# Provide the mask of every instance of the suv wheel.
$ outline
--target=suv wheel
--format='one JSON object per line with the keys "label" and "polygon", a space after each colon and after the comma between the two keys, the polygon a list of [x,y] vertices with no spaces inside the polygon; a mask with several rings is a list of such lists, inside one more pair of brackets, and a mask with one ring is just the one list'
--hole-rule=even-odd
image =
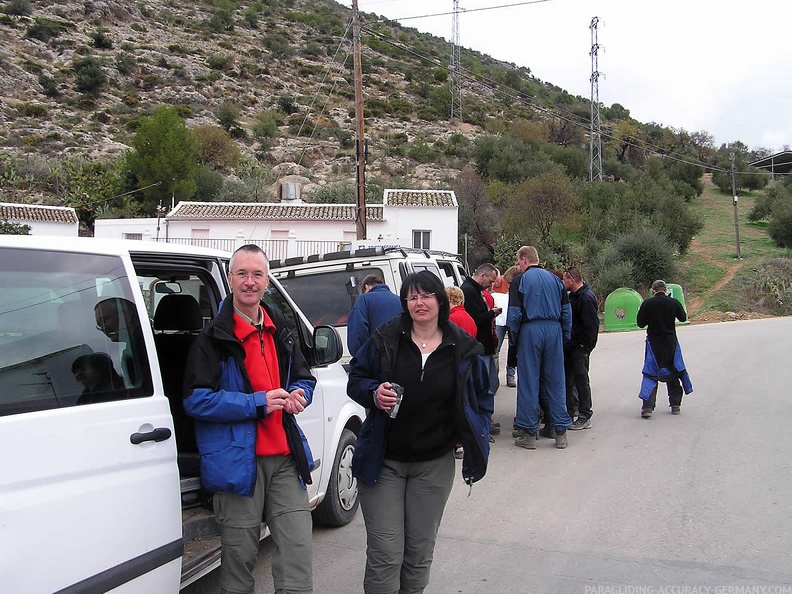
{"label": "suv wheel", "polygon": [[357,511],[359,503],[357,480],[352,476],[352,460],[356,436],[351,430],[344,429],[342,433],[334,460],[332,472],[324,499],[314,511],[314,519],[316,523],[328,526],[341,526],[351,522]]}

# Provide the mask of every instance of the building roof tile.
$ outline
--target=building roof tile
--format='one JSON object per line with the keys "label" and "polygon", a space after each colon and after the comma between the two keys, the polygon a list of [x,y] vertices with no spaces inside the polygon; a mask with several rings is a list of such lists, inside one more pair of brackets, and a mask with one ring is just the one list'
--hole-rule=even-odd
{"label": "building roof tile", "polygon": [[[355,221],[356,206],[352,204],[287,204],[271,203],[181,202],[167,215],[167,219],[209,219],[216,220],[220,219],[245,220],[257,219],[264,220],[282,220],[286,219],[311,220]],[[383,210],[382,205],[370,205],[366,207],[366,220],[375,221],[383,221]]]}
{"label": "building roof tile", "polygon": [[78,220],[75,209],[71,207],[48,206],[10,203],[0,203],[0,220],[6,220],[10,222],[39,222],[73,224],[78,224]]}
{"label": "building roof tile", "polygon": [[440,207],[458,207],[455,194],[452,190],[416,190],[386,189],[384,193],[384,204],[391,206]]}

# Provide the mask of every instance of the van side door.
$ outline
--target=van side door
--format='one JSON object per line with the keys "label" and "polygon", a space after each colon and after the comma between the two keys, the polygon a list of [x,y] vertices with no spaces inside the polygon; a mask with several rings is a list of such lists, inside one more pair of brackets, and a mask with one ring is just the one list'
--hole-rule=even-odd
{"label": "van side door", "polygon": [[26,241],[0,240],[0,532],[0,583],[3,591],[33,593],[98,591],[175,592],[179,587],[182,551],[181,512],[173,422],[161,386],[147,314],[129,256],[122,252],[92,252],[89,243],[43,248]]}

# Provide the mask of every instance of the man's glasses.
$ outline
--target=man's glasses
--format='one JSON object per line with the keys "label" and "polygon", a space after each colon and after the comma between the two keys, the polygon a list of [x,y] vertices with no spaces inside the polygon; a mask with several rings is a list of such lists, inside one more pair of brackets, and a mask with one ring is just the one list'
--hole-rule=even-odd
{"label": "man's glasses", "polygon": [[262,281],[266,275],[262,272],[258,271],[250,273],[243,271],[239,271],[232,273],[232,276],[242,281],[246,280],[249,277],[253,278],[256,281]]}
{"label": "man's glasses", "polygon": [[414,294],[407,297],[406,300],[409,303],[415,303],[420,300],[423,301],[427,301],[435,297],[435,292],[429,292],[425,293]]}

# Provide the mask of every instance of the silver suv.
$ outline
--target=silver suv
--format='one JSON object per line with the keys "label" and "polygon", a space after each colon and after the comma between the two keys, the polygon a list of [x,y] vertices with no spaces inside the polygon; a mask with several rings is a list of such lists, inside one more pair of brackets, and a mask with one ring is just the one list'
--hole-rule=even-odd
{"label": "silver suv", "polygon": [[[457,255],[445,252],[405,248],[378,248],[370,248],[270,261],[271,275],[279,281],[314,326],[327,325],[335,327],[339,332],[346,348],[346,326],[347,318],[357,298],[362,292],[362,281],[368,274],[379,274],[394,293],[398,294],[404,278],[411,273],[427,270],[437,275],[448,286],[459,286],[467,276],[466,269]],[[344,360],[349,361],[350,355],[346,351]]]}

